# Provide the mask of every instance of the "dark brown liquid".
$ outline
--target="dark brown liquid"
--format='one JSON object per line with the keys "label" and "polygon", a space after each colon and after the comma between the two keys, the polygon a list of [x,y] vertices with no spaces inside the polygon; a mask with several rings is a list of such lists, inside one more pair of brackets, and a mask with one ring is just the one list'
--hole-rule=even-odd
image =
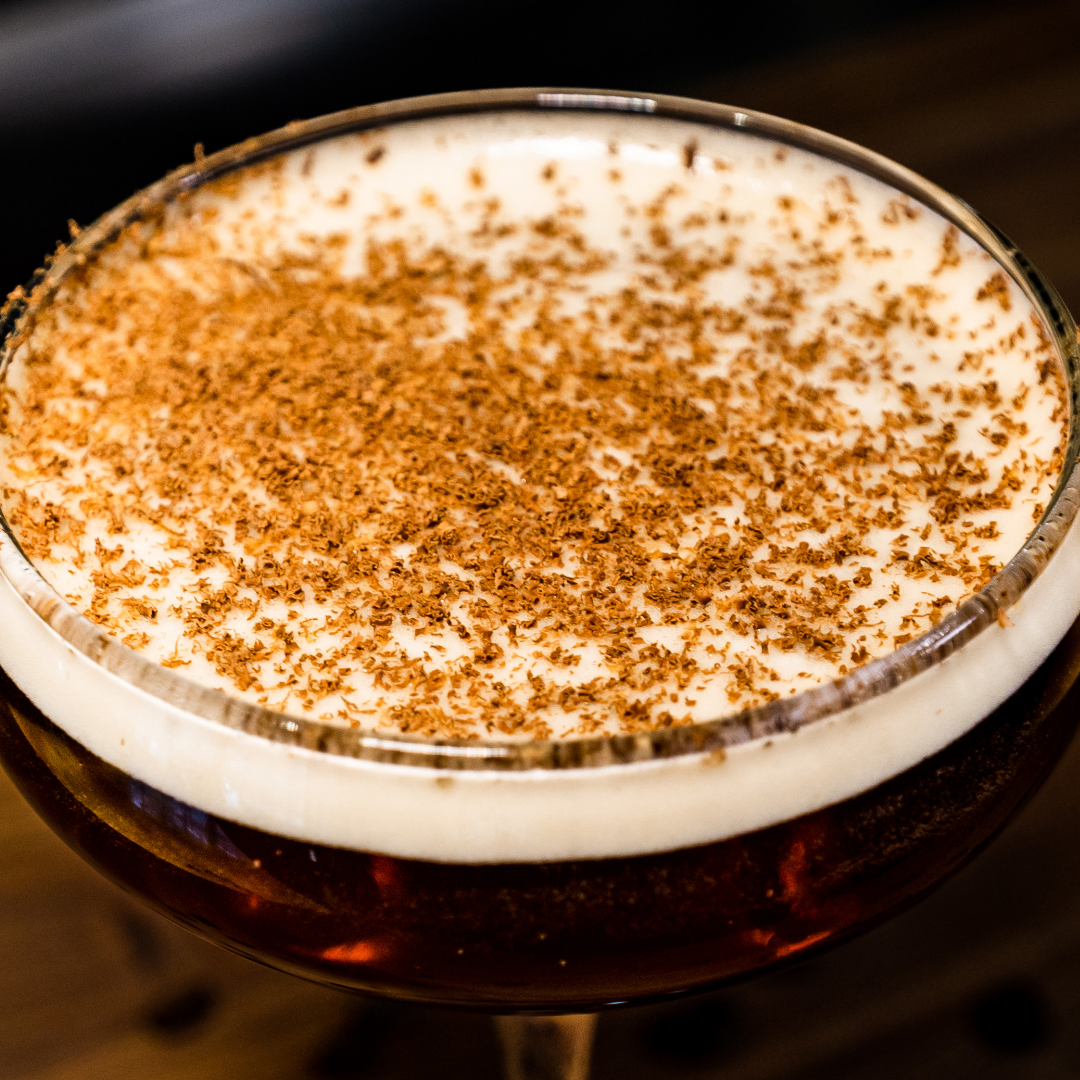
{"label": "dark brown liquid", "polygon": [[92,755],[61,732],[0,673],[0,757],[30,802],[63,838],[102,871],[177,921],[239,952],[324,982],[401,998],[484,1008],[570,1011],[622,1000],[650,998],[710,985],[777,964],[877,920],[938,882],[991,836],[1041,781],[1073,730],[1080,710],[1080,622],[1026,685],[973,731],[924,762],[866,793],[787,823],[705,846],[648,856],[538,864],[446,865],[304,844],[222,820],[151,789]]}

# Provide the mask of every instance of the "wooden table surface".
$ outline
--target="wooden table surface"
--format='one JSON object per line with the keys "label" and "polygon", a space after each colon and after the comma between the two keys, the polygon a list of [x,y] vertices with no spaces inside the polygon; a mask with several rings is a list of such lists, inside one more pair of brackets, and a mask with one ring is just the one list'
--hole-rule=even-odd
{"label": "wooden table surface", "polygon": [[[1075,745],[1041,794],[983,856],[921,905],[871,933],[799,967],[684,1003],[609,1013],[600,1021],[595,1080],[684,1077],[760,1080],[1058,1077],[1080,1076],[1080,791],[1080,745]],[[264,969],[210,946],[148,911],[91,871],[39,822],[7,781],[0,777],[0,1080],[200,1080],[344,1077],[498,1077],[497,1049],[486,1017],[364,1002]],[[879,37],[686,86],[684,92],[785,115],[840,134],[886,153],[961,195],[1013,237],[1057,286],[1075,311],[1080,305],[1080,3],[986,4],[914,22]]]}

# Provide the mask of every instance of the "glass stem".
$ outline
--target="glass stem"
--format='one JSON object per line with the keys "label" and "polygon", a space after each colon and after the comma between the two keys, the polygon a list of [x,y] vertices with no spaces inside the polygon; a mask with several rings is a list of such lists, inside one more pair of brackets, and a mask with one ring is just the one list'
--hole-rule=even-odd
{"label": "glass stem", "polygon": [[494,1018],[503,1049],[506,1080],[588,1080],[591,1052],[597,1016],[593,1014],[569,1014],[556,1016],[498,1016]]}

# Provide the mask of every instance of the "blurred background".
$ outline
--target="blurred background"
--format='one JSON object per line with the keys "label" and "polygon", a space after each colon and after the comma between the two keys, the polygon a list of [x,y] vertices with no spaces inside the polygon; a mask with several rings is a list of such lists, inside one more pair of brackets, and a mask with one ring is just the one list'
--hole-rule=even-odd
{"label": "blurred background", "polygon": [[211,151],[290,121],[369,102],[441,91],[516,85],[584,86],[689,94],[770,111],[833,131],[888,154],[961,195],[1015,238],[1076,306],[1080,303],[1080,272],[1071,256],[1077,234],[1076,172],[1080,156],[1080,6],[1075,0],[962,3],[955,0],[776,0],[754,3],[713,0],[546,0],[544,4],[494,0],[0,0],[0,186],[5,210],[0,252],[0,288],[6,291],[27,279],[74,219],[82,225],[192,156],[196,141]]}
{"label": "blurred background", "polygon": [[[26,281],[74,220],[83,225],[206,146],[208,152],[292,120],[391,97],[492,86],[571,85],[686,94],[773,112],[835,132],[893,157],[962,196],[1010,235],[1080,312],[1080,4],[1074,0],[974,3],[951,0],[771,0],[767,3],[550,0],[542,5],[493,0],[0,0],[0,292]],[[1080,1071],[1080,756],[1078,745],[1019,819],[976,862],[918,907],[868,935],[796,968],[681,1003],[609,1013],[599,1024],[595,1079],[721,1078],[725,1080],[1076,1077]],[[44,828],[0,775],[0,1080],[167,1080],[469,1077],[497,1079],[497,1049],[486,1018],[359,1001],[270,972],[206,945],[148,912],[90,871]]]}

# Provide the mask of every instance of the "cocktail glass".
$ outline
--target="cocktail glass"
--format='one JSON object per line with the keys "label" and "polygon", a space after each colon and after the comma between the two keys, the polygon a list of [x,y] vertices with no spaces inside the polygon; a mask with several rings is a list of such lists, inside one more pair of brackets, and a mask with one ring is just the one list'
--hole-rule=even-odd
{"label": "cocktail glass", "polygon": [[[1007,239],[959,200],[892,162],[842,140],[772,116],[684,99],[582,91],[512,90],[435,96],[355,109],[287,127],[185,166],[103,217],[42,272],[29,299],[8,307],[5,372],[22,327],[49,303],[55,288],[124,227],[207,182],[269,157],[351,132],[428,117],[522,110],[664,116],[744,132],[805,149],[874,177],[933,210],[983,246],[1031,301],[1054,345],[1068,384],[1071,420],[1065,467],[1053,499],[1023,548],[985,588],[925,634],[829,685],[714,721],[642,734],[531,743],[423,738],[348,729],[270,711],[202,687],[124,647],[75,611],[38,574],[6,524],[0,537],[0,758],[26,798],[59,835],[94,866],[167,916],[237,953],[332,986],[413,1001],[487,1010],[497,1016],[510,1078],[584,1078],[595,1011],[609,1004],[659,999],[747,976],[833,944],[914,900],[973,855],[1037,787],[1061,752],[1076,724],[1080,657],[1080,533],[1074,524],[1080,493],[1076,328],[1057,295]],[[837,724],[873,732],[863,750],[871,759],[910,700],[936,704],[923,748],[883,777],[855,771],[844,797],[821,807],[790,804],[780,773],[758,766],[761,783],[776,784],[776,814],[767,824],[716,835],[710,823],[740,750],[794,737],[820,740],[824,755]],[[306,837],[293,824],[298,801],[347,798],[350,811],[383,803],[383,814],[418,800],[432,815],[410,850],[359,849],[326,836]],[[280,829],[255,828],[244,820],[244,796],[229,789],[234,756],[266,761],[263,801],[271,797],[279,760],[333,759],[338,771],[328,789],[281,793]],[[635,793],[623,835],[648,837],[629,854],[608,852],[576,812],[584,797],[596,815],[616,805],[625,813],[627,788]],[[702,822],[700,836],[672,845],[650,830],[650,808],[676,790]],[[526,815],[539,836],[524,859],[500,855],[500,808],[543,790]],[[433,848],[456,827],[479,829],[493,854],[479,862],[434,857]],[[195,744],[213,749],[205,800],[180,800],[170,779],[196,767]],[[128,733],[106,747],[95,733],[95,714],[103,700],[122,702],[110,730]],[[462,789],[484,810],[478,821],[459,821],[453,793]],[[963,657],[967,682],[943,677]]]}

